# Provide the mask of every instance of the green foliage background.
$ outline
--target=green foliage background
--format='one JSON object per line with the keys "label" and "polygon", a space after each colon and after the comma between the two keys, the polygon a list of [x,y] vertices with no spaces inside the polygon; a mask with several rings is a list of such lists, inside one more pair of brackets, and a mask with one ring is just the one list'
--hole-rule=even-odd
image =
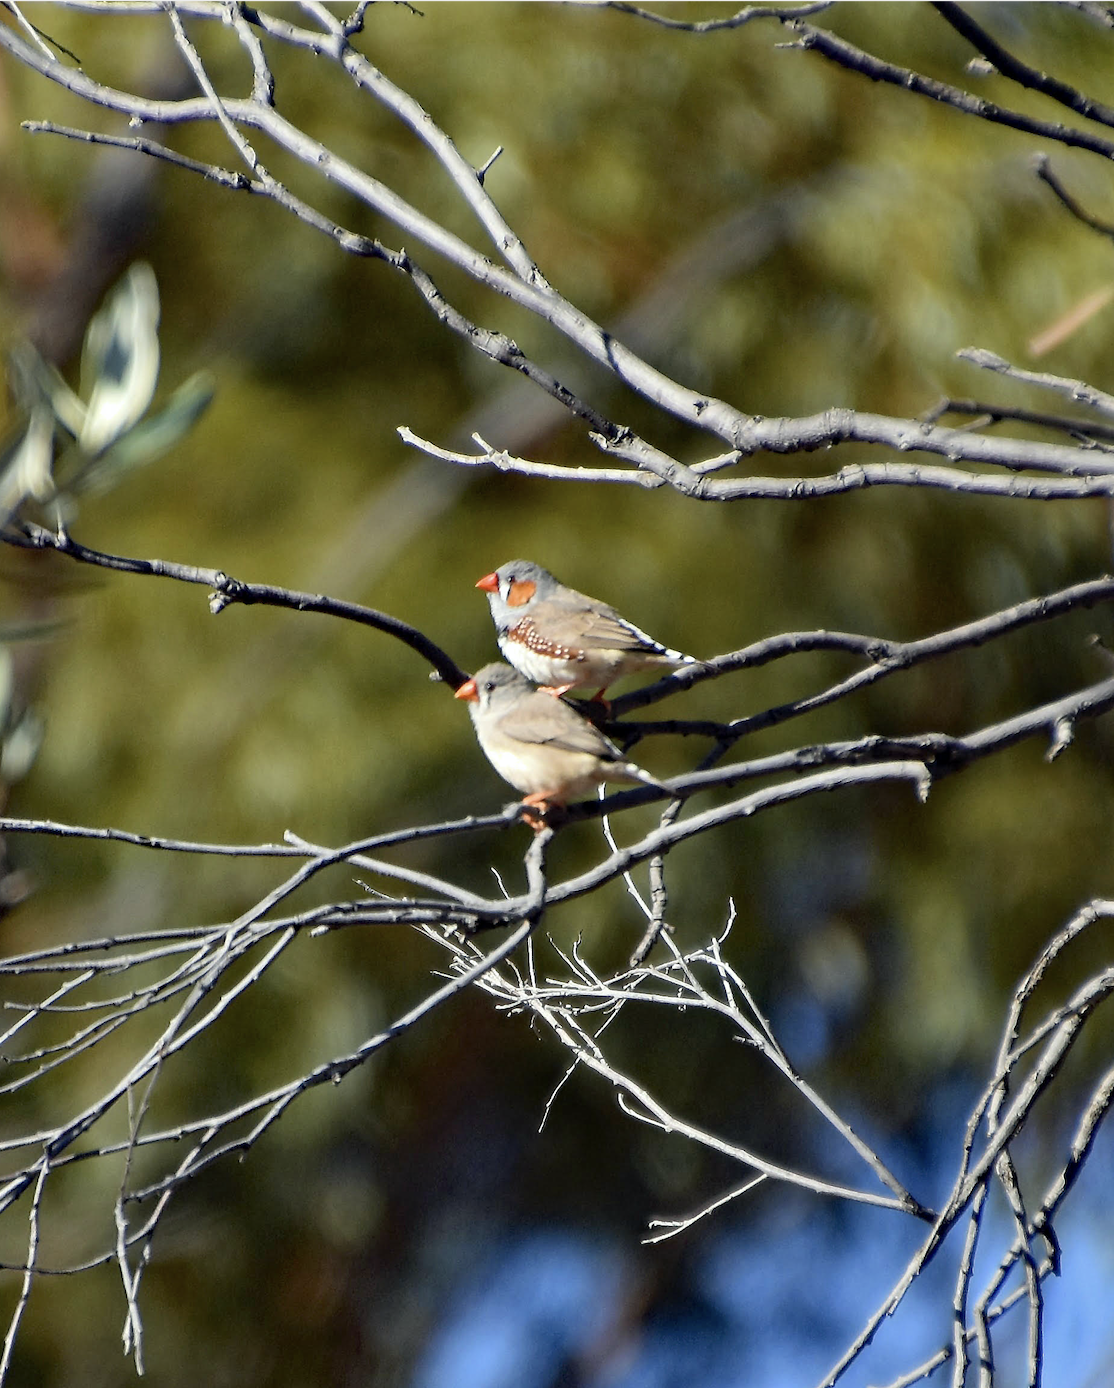
{"label": "green foliage background", "polygon": [[[418,625],[472,669],[495,653],[477,576],[518,554],[609,600],[667,642],[706,656],[788,629],[830,628],[916,638],[1109,567],[1106,505],[995,502],[885,489],[822,502],[702,505],[677,496],[454,472],[406,450],[395,426],[453,445],[484,417],[492,444],[536,403],[528,390],[441,329],[407,285],[256,200],[159,168],[144,255],[159,275],[166,391],[203,365],[219,379],[212,410],[177,452],[81,512],[76,537],[111,552],[168,558],[369,603]],[[1071,220],[1030,171],[1035,142],[773,46],[789,36],[772,24],[704,37],[668,33],[617,13],[534,4],[374,6],[361,48],[479,163],[504,145],[486,184],[553,284],[604,324],[618,320],[678,255],[735,212],[786,209],[764,250],[727,276],[696,276],[650,359],[689,384],[765,415],[812,413],[836,405],[913,416],[947,393],[1037,404],[1030,395],[953,360],[970,343],[1025,364],[1029,338],[1111,279],[1109,242]],[[633,1249],[649,1216],[696,1206],[733,1177],[714,1162],[631,1124],[587,1078],[568,1085],[541,1137],[536,1122],[565,1061],[525,1025],[467,997],[394,1045],[337,1090],[308,1096],[243,1164],[217,1169],[178,1197],[159,1242],[145,1302],[155,1383],[400,1384],[468,1264],[506,1224],[551,1220],[619,1229],[650,1275],[667,1280],[675,1253]],[[804,1000],[822,1020],[813,1074],[826,1093],[853,1096],[876,1131],[905,1132],[941,1075],[985,1068],[1008,990],[1052,929],[1090,894],[1111,892],[1110,732],[1100,723],[1050,768],[1029,745],[939,785],[926,808],[896,790],[811,802],[728,828],[671,858],[671,907],[683,944],[716,929],[735,900],[734,958],[775,1015]],[[10,605],[64,610],[71,624],[27,669],[47,740],[9,812],[194,839],[343,842],[382,828],[494,809],[509,797],[475,748],[467,719],[409,649],[365,629],[252,607],[210,617],[201,588],[91,575],[11,557]],[[276,1081],[358,1041],[427,989],[436,957],[404,932],[357,930],[302,943],[220,1030],[162,1077],[164,1101],[197,1113]],[[271,879],[260,866],[23,837],[9,845],[35,892],[3,925],[5,953],[41,941],[232,917]],[[874,731],[965,731],[1096,676],[1103,661],[1084,639],[1111,626],[1099,611],[904,674],[872,693],[747,744],[746,752]],[[26,117],[117,127],[7,61],[0,69],[0,212],[6,214],[0,312],[14,334],[31,301],[12,275],[28,208],[61,239],[83,236],[82,190],[104,155],[15,128]],[[339,152],[481,245],[449,182],[406,130],[320,65],[275,53],[279,108]],[[765,1151],[794,1153],[807,1141],[794,1106],[716,1036],[646,1018],[624,1040],[667,1096]],[[123,1304],[111,1270],[45,1284],[31,1303],[20,1383],[130,1383],[117,1343]],[[999,79],[964,76],[969,50],[928,6],[843,5],[821,21],[880,55],[1046,116],[1057,114]],[[557,338],[410,244],[452,302],[579,382],[604,410],[689,460],[715,451],[576,362]],[[39,20],[96,75],[125,87],[175,67],[163,22],[38,10]],[[1111,46],[1069,8],[994,5],[995,30],[1026,59],[1102,96]],[[744,713],[810,690],[847,667],[807,656],[692,692],[684,713]],[[624,959],[641,926],[618,885],[548,920],[561,942],[578,935],[601,968]],[[108,1240],[113,1177],[96,1193],[75,1173],[53,1209],[51,1259],[85,1257]],[[515,882],[525,834],[409,849],[407,858],[489,890],[491,861]],[[1109,388],[1110,308],[1072,335],[1041,366]],[[341,223],[399,245],[394,230],[263,146],[268,167]],[[1055,166],[1098,215],[1114,213],[1107,170],[1087,155],[1055,149]],[[594,462],[582,429],[546,415],[522,450],[541,459]],[[232,165],[217,130],[175,132],[175,148]],[[551,858],[557,873],[596,851],[591,828],[565,833]],[[644,745],[642,760],[663,775],[695,762],[699,748]],[[756,463],[759,472],[833,468],[862,449]],[[206,50],[221,89],[246,87],[246,69],[231,48]],[[358,892],[347,870],[329,879],[331,895]],[[65,1093],[104,1079],[96,1065]]]}

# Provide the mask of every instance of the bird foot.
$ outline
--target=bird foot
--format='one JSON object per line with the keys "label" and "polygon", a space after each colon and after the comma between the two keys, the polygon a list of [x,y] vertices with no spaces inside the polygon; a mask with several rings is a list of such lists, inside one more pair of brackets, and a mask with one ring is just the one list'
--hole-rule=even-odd
{"label": "bird foot", "polygon": [[559,818],[565,807],[552,799],[553,792],[535,792],[522,799],[522,818],[536,833],[549,826],[551,817]]}

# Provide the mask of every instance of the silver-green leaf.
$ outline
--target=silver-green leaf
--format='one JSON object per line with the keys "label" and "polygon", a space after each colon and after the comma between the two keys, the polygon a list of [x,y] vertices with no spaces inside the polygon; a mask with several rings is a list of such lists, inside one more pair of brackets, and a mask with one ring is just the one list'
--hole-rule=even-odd
{"label": "silver-green leaf", "polygon": [[148,264],[136,262],[92,321],[86,334],[82,374],[89,382],[88,405],[78,441],[84,453],[98,455],[136,423],[148,408],[154,393],[159,371],[159,299],[155,275]]}
{"label": "silver-green leaf", "polygon": [[75,493],[97,493],[111,487],[126,473],[152,461],[169,450],[190,430],[209,404],[215,391],[215,380],[209,372],[198,372],[174,392],[162,410],[131,428],[67,484],[65,490]]}

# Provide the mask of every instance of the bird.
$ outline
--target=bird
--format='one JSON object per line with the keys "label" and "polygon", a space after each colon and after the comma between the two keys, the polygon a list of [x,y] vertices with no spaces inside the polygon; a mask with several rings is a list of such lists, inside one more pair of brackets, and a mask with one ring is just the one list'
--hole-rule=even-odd
{"label": "bird", "polygon": [[[570,705],[543,692],[518,671],[501,662],[491,662],[457,688],[454,697],[469,702],[469,711],[481,749],[499,775],[524,795],[524,805],[544,812],[609,781],[644,784],[666,790],[654,777],[626,759],[625,754],[596,727]],[[542,827],[536,815],[525,815],[535,829]]]}
{"label": "bird", "polygon": [[653,670],[663,671],[701,664],[695,658],[664,646],[608,605],[564,585],[549,572],[533,562],[519,559],[507,562],[478,580],[475,586],[487,594],[501,652],[511,664],[546,693],[559,697],[575,688],[597,688],[595,699],[601,700],[608,686],[623,676]]}

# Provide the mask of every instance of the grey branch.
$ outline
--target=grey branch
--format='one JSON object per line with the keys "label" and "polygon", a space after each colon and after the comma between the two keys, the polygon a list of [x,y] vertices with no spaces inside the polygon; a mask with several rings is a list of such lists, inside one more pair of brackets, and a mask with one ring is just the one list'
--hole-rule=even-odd
{"label": "grey branch", "polygon": [[[266,12],[206,3],[159,5],[127,2],[110,7],[114,16],[169,12],[174,38],[202,89],[199,97],[158,101],[106,87],[81,70],[66,65],[9,27],[0,26],[0,43],[20,61],[95,105],[126,115],[135,123],[218,122],[249,170],[247,176],[173,155],[143,136],[107,137],[37,123],[31,128],[109,142],[172,161],[226,186],[265,195],[354,254],[377,257],[409,277],[441,320],[494,360],[525,373],[599,433],[604,452],[633,463],[627,478],[672,487],[693,498],[725,501],[762,497],[807,498],[877,485],[931,487],[983,495],[1052,500],[1112,494],[1111,467],[1091,450],[999,438],[841,409],[797,420],[754,417],[670,379],[552,289],[501,214],[475,170],[416,102],[401,91],[351,46],[349,30],[322,5],[308,7],[320,28],[305,29]],[[452,310],[414,259],[338,227],[263,170],[244,131],[264,133],[297,159],[383,216],[406,236],[450,261],[479,283],[537,316],[636,393],[701,432],[712,432],[743,459],[762,452],[793,454],[854,442],[943,456],[951,466],[925,467],[902,463],[856,464],[826,478],[708,478],[696,469],[663,454],[581,401],[499,335],[478,328]],[[253,24],[283,44],[332,60],[355,85],[393,112],[426,142],[508,265],[503,268],[286,120],[274,107],[268,67],[252,32]],[[225,97],[214,88],[197,49],[180,24],[183,16],[230,26],[253,64],[253,89],[248,97]],[[846,61],[851,47],[803,23],[808,7],[757,7],[741,15],[779,20],[802,33],[802,42]],[[1053,479],[1003,478],[962,469],[959,463],[1056,474]],[[871,64],[870,75],[920,89],[905,72],[860,55]],[[988,117],[989,104],[968,98],[971,113]],[[86,0],[76,7],[106,11]],[[1048,133],[1040,122],[1021,126]],[[613,470],[596,480],[619,480]]]}
{"label": "grey branch", "polygon": [[1114,158],[1114,142],[1091,132],[1032,117],[1020,112],[999,106],[964,90],[878,58],[828,31],[818,29],[799,20],[788,20],[786,26],[798,34],[796,45],[805,50],[816,52],[839,65],[875,81],[894,85],[983,120],[1097,154],[1107,159]]}
{"label": "grey branch", "polygon": [[0,540],[19,547],[51,549],[81,563],[122,572],[167,578],[211,588],[210,607],[215,615],[231,604],[274,606],[341,617],[373,628],[399,639],[425,658],[441,678],[455,690],[468,678],[455,661],[429,638],[415,628],[397,618],[357,604],[268,585],[245,583],[218,570],[160,560],[143,560],[113,555],[90,549],[73,540],[70,536],[27,523],[21,530],[0,532]]}

